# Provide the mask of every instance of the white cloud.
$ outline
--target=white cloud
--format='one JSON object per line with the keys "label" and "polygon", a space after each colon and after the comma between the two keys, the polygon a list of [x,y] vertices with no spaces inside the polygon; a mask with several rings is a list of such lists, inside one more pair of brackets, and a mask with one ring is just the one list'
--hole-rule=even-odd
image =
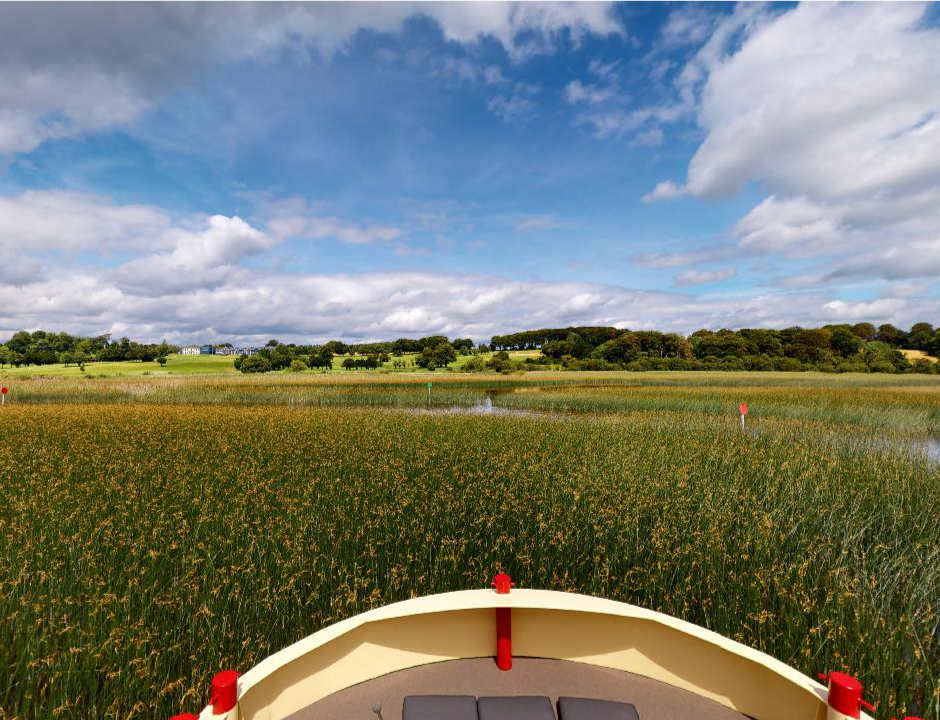
{"label": "white cloud", "polygon": [[704,198],[725,196],[748,184],[768,190],[769,194],[734,225],[731,232],[742,251],[818,262],[779,282],[784,286],[800,287],[876,278],[891,280],[940,276],[940,36],[940,29],[921,24],[926,6],[918,4],[810,3],[782,12],[775,6],[742,5],[716,25],[710,38],[680,73],[675,86],[680,103],[695,110],[706,135],[690,162],[684,185],[663,181],[644,200],[674,197],[680,190]]}
{"label": "white cloud", "polygon": [[209,218],[205,229],[197,232],[175,229],[166,234],[174,242],[172,251],[147,255],[122,264],[114,274],[118,286],[125,292],[136,294],[162,295],[179,291],[210,288],[229,279],[237,265],[246,258],[272,248],[278,240],[254,228],[240,218],[217,215]]}
{"label": "white cloud", "polygon": [[578,80],[574,80],[567,84],[564,90],[565,100],[570,104],[584,103],[593,104],[603,103],[611,98],[614,93],[613,89],[609,87],[604,88],[593,84],[583,84]]}
{"label": "white cloud", "polygon": [[595,58],[589,62],[589,72],[601,79],[609,81],[615,80],[617,75],[616,70],[620,61],[614,61],[609,63],[605,63],[600,60]]}
{"label": "white cloud", "polygon": [[664,142],[664,133],[660,128],[655,127],[648,130],[638,133],[630,143],[631,147],[659,147]]}
{"label": "white cloud", "polygon": [[838,300],[831,301],[825,304],[824,309],[830,312],[832,317],[837,321],[864,321],[874,317],[881,317],[892,316],[905,306],[905,300],[898,298],[884,298],[873,301],[859,301],[853,302]]}
{"label": "white cloud", "polygon": [[674,287],[686,287],[712,283],[731,278],[736,275],[736,270],[732,267],[719,269],[702,271],[693,269],[686,270],[677,274],[674,279]]}
{"label": "white cloud", "polygon": [[717,262],[739,257],[743,254],[740,248],[736,245],[729,243],[699,247],[692,251],[672,252],[640,253],[631,255],[628,259],[632,264],[655,269],[674,268],[688,265]]}
{"label": "white cloud", "polygon": [[[940,300],[915,287],[901,288],[864,306],[820,293],[793,293],[752,297],[648,291],[594,283],[525,281],[503,277],[432,272],[372,273],[330,275],[313,272],[276,272],[263,269],[267,253],[289,234],[271,228],[287,214],[271,210],[309,210],[309,205],[295,201],[271,203],[269,224],[256,227],[236,217],[213,215],[170,219],[154,208],[118,205],[104,198],[67,196],[71,203],[84,203],[83,215],[98,219],[98,226],[82,226],[82,238],[103,231],[116,255],[112,265],[102,255],[79,259],[50,251],[62,248],[88,248],[86,241],[70,238],[43,246],[48,249],[37,261],[14,236],[8,245],[3,267],[15,276],[29,275],[27,283],[6,275],[0,285],[0,336],[22,328],[62,329],[70,332],[131,334],[142,339],[259,341],[275,336],[285,340],[310,341],[338,337],[370,339],[438,333],[479,338],[526,327],[589,324],[688,331],[701,327],[827,323],[853,313],[872,321],[906,325],[940,310]],[[676,284],[714,282],[732,271],[728,269],[680,275]],[[519,221],[530,228],[546,228],[557,222],[553,216],[530,216]],[[643,258],[653,267],[676,267],[675,260],[695,260],[664,255]],[[24,227],[20,232],[48,238],[55,234],[47,228]],[[42,195],[23,195],[23,207],[42,206]],[[715,261],[727,251],[718,245],[698,261]],[[309,216],[295,212],[300,230],[307,228]],[[360,227],[333,219],[341,227]],[[61,228],[70,216],[59,217]]]}
{"label": "white cloud", "polygon": [[361,28],[383,33],[399,33],[408,18],[423,14],[435,21],[446,39],[467,44],[494,37],[516,61],[537,52],[552,52],[565,32],[576,42],[586,34],[624,33],[607,3],[447,3],[175,4],[68,4],[55,6],[25,3],[0,5],[0,125],[0,156],[31,151],[45,140],[75,136],[130,124],[174,88],[190,82],[199,72],[211,66],[249,58],[263,60],[285,50],[302,59],[316,52],[328,56],[346,47]]}
{"label": "white cloud", "polygon": [[505,123],[524,123],[532,119],[536,105],[532,100],[520,94],[494,96],[486,103],[489,111],[501,118]]}
{"label": "white cloud", "polygon": [[388,225],[365,225],[352,223],[333,217],[290,216],[276,218],[268,222],[268,226],[275,235],[282,238],[293,237],[304,237],[314,239],[336,239],[349,245],[367,245],[382,242],[389,242],[400,238],[406,233],[400,228]]}
{"label": "white cloud", "polygon": [[154,249],[154,244],[165,246],[170,242],[161,235],[171,227],[172,221],[168,214],[154,207],[139,205],[119,205],[107,198],[86,193],[58,190],[29,190],[15,196],[0,196],[0,247],[5,253],[26,251],[33,253],[52,251],[75,253],[91,250],[102,252],[122,252],[145,249]]}
{"label": "white cloud", "polygon": [[482,339],[516,329],[581,324],[688,331],[703,327],[786,326],[796,323],[811,325],[856,318],[905,326],[940,312],[940,301],[935,297],[888,297],[862,303],[811,293],[765,294],[751,297],[642,291],[600,284],[522,281],[496,277],[423,272],[328,275],[312,273],[274,273],[238,266],[212,286],[155,288],[147,294],[122,285],[115,276],[104,273],[59,268],[43,281],[19,288],[0,283],[0,338],[21,328],[61,329],[79,333],[126,332],[143,339],[261,341],[273,336],[289,341],[315,341],[335,337],[375,339],[438,333]]}
{"label": "white cloud", "polygon": [[667,200],[681,197],[689,193],[687,188],[677,185],[671,181],[666,180],[657,184],[652,191],[643,196],[643,201],[647,203],[653,202],[659,200]]}
{"label": "white cloud", "polygon": [[915,4],[843,4],[809,3],[756,26],[736,53],[709,62],[699,110],[700,122],[709,133],[689,165],[688,186],[695,195],[725,195],[751,180],[763,180],[780,191],[822,198],[840,198],[870,194],[889,188],[921,187],[940,180],[940,64],[937,51],[940,31],[918,27],[926,7]]}

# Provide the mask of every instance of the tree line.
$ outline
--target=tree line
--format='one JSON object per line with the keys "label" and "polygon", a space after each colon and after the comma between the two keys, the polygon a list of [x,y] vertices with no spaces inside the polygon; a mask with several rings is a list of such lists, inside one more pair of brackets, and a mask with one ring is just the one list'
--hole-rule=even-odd
{"label": "tree line", "polygon": [[85,363],[135,360],[165,364],[168,355],[179,351],[179,347],[165,342],[154,344],[139,343],[124,337],[112,342],[109,333],[87,338],[62,332],[58,333],[38,330],[34,332],[22,331],[16,332],[12,337],[0,346],[0,367],[11,365],[15,367],[37,365],[63,364],[67,366],[74,364],[84,369]]}
{"label": "tree line", "polygon": [[[284,344],[273,338],[253,355],[237,356],[234,367],[245,373],[285,370],[332,369],[337,356],[346,356],[340,364],[346,371],[377,368],[393,360],[396,367],[447,368],[461,355],[475,355],[460,367],[467,372],[491,370],[506,372],[554,367],[585,370],[625,369],[632,370],[753,370],[851,372],[907,372],[940,373],[940,364],[924,358],[909,358],[900,350],[918,350],[935,357],[940,356],[940,329],[926,322],[917,322],[908,330],[863,322],[854,324],[831,324],[816,328],[698,330],[689,335],[601,326],[579,326],[538,329],[493,336],[489,345],[475,345],[471,338],[450,339],[442,335],[358,344],[334,340],[318,345]],[[38,330],[18,332],[0,346],[0,366],[75,364],[127,360],[166,362],[167,355],[180,351],[176,345],[138,343],[123,337],[113,342],[109,334],[87,337]],[[540,354],[517,361],[506,352],[514,350],[538,350]]]}
{"label": "tree line", "polygon": [[[451,342],[446,336],[436,335],[417,339],[401,338],[395,341],[353,344],[348,344],[338,340],[332,340],[320,345],[282,344],[274,338],[253,355],[238,356],[235,360],[235,368],[245,373],[257,373],[288,369],[302,371],[309,368],[313,369],[332,370],[334,357],[348,355],[341,363],[343,370],[375,369],[390,361],[393,357],[400,358],[406,355],[414,355],[413,362],[415,366],[431,370],[445,367],[454,362],[459,354],[467,355],[478,350],[470,338],[459,338]],[[405,367],[405,362],[400,362],[400,367]]]}
{"label": "tree line", "polygon": [[540,350],[543,362],[550,361],[571,369],[689,370],[719,369],[732,370],[816,370],[832,372],[908,372],[939,373],[940,365],[924,358],[909,360],[901,350],[919,350],[931,356],[940,355],[940,330],[925,322],[917,322],[907,332],[888,323],[878,326],[866,322],[854,324],[833,324],[815,328],[792,327],[784,329],[699,330],[686,337],[679,334],[654,331],[635,331],[606,327],[576,327],[532,330],[492,337],[492,348],[503,350]]}

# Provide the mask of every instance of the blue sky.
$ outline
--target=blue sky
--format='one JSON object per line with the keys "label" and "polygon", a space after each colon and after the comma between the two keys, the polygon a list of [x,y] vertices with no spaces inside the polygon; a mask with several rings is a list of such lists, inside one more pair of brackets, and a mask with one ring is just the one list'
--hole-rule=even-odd
{"label": "blue sky", "polygon": [[6,260],[0,268],[0,333],[38,327],[169,340],[366,339],[441,333],[476,337],[540,326],[594,323],[673,330],[846,322],[940,322],[940,34],[936,8],[912,4],[543,4],[45,5],[0,5],[0,239]]}

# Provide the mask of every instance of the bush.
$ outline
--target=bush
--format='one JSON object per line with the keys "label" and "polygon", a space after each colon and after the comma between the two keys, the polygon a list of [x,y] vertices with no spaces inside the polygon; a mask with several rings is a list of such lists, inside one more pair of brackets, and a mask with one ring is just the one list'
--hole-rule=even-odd
{"label": "bush", "polygon": [[840,362],[835,369],[839,373],[864,373],[868,372],[868,368],[863,362],[857,361],[847,361],[849,360]]}
{"label": "bush", "polygon": [[262,373],[272,371],[271,363],[264,357],[257,355],[251,356],[243,356],[240,360],[238,369],[244,373]]}
{"label": "bush", "polygon": [[774,359],[774,369],[778,371],[791,372],[796,372],[803,371],[804,367],[802,363],[794,358],[784,357],[779,357]]}
{"label": "bush", "polygon": [[295,358],[290,365],[290,370],[293,372],[301,372],[309,368],[300,358]]}

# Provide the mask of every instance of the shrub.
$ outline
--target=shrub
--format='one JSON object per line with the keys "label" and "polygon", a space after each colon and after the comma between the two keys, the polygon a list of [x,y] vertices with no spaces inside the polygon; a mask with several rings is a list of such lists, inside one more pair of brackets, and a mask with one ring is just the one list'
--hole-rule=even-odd
{"label": "shrub", "polygon": [[262,373],[272,371],[271,363],[265,358],[259,355],[243,356],[238,368],[242,373]]}

